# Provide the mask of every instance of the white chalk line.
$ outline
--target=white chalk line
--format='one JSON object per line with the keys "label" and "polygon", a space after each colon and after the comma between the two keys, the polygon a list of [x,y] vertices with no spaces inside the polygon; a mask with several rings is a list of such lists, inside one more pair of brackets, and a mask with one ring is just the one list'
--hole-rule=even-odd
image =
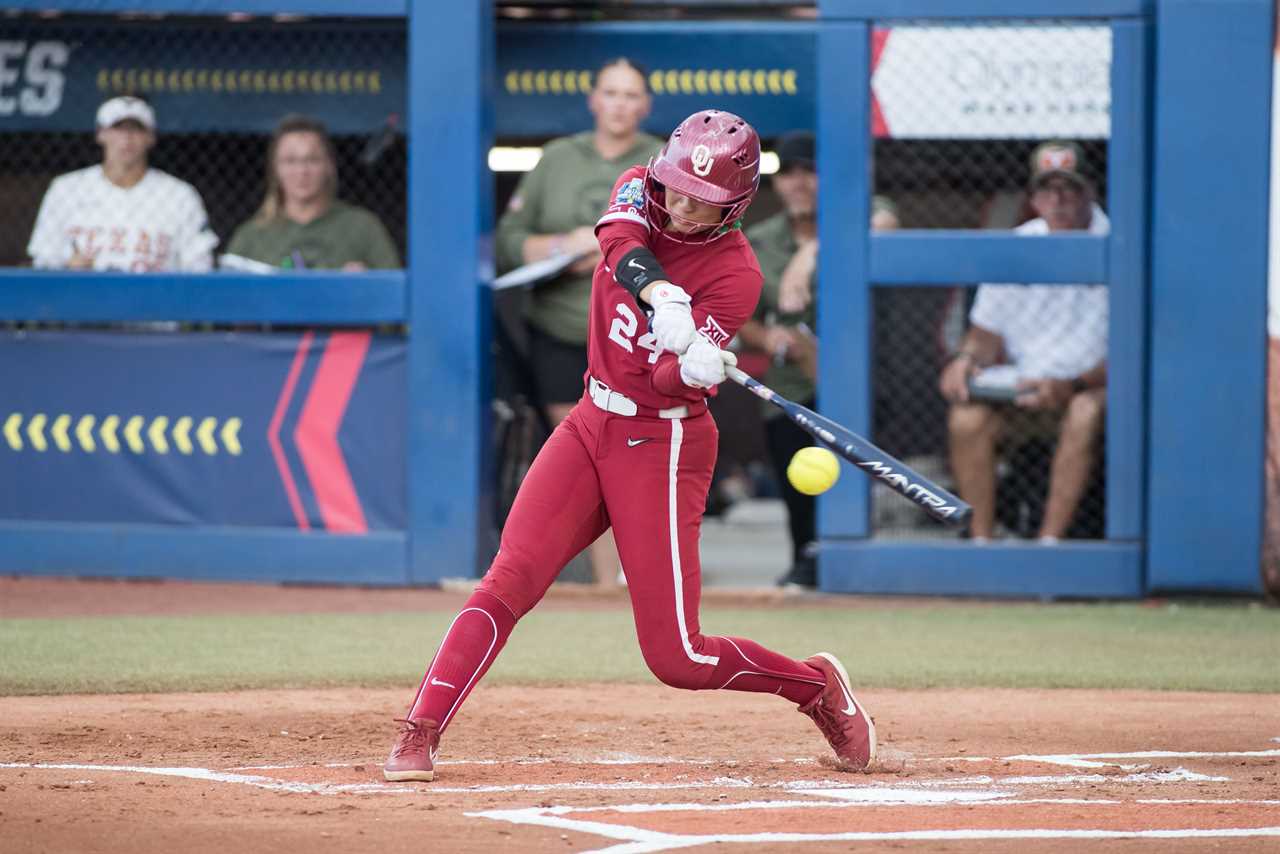
{"label": "white chalk line", "polygon": [[1208,752],[1204,751],[1178,751],[1156,750],[1119,753],[1065,754],[1035,755],[1031,754],[1020,754],[1002,757],[984,757],[962,756],[944,757],[933,761],[958,762],[1032,762],[1079,767],[1100,767],[1115,764],[1101,760],[1147,759],[1251,758],[1269,758],[1280,757],[1280,749],[1269,750]]}
{"label": "white chalk line", "polygon": [[133,773],[225,783],[240,784],[270,790],[301,793],[334,794],[346,793],[377,794],[411,793],[417,790],[410,787],[395,787],[380,783],[338,784],[332,783],[309,783],[280,780],[265,776],[241,774],[194,767],[171,767],[96,765],[65,763],[0,763],[0,768],[21,768],[51,770],[74,770]]}
{"label": "white chalk line", "polygon": [[1166,799],[1147,798],[1130,801],[1111,798],[1020,798],[1006,792],[971,792],[970,796],[951,799],[926,799],[905,797],[914,793],[892,790],[882,793],[882,799],[864,798],[860,800],[826,801],[820,800],[778,800],[733,802],[714,804],[694,802],[644,803],[581,807],[559,807],[563,814],[602,812],[629,814],[672,812],[717,812],[806,809],[838,809],[887,806],[951,806],[955,805],[1000,807],[1005,806],[1046,805],[1129,806],[1133,804],[1181,806],[1190,805],[1221,806],[1278,806],[1280,800],[1260,799],[1218,799],[1188,798]]}
{"label": "white chalk line", "polygon": [[[380,783],[343,784],[284,781],[269,777],[191,767],[96,765],[73,763],[0,763],[0,767],[146,774],[243,785],[267,790],[319,794],[475,793],[525,791],[771,788],[809,796],[806,800],[763,801],[717,804],[685,803],[536,808],[471,812],[464,815],[526,825],[540,825],[599,836],[622,843],[595,850],[612,854],[637,854],[720,843],[756,844],[798,842],[986,840],[1019,839],[1142,839],[1244,838],[1280,836],[1280,827],[1146,830],[1054,829],[1020,830],[946,830],[818,834],[776,833],[689,835],[663,833],[635,827],[569,818],[571,812],[653,813],[667,811],[706,811],[850,808],[893,805],[932,806],[963,804],[970,806],[1011,806],[1029,804],[1123,805],[1127,802],[1111,799],[1052,798],[1020,798],[999,789],[965,790],[960,785],[1027,785],[1080,783],[1228,781],[1179,769],[1151,774],[1107,775],[1072,775],[995,778],[984,776],[908,783],[896,786],[867,786],[831,780],[807,780],[758,784],[748,778],[718,777],[704,781],[657,783],[594,783],[530,784],[511,786],[429,787],[391,786]],[[1280,800],[1143,798],[1128,803],[1280,806]],[[342,767],[345,763],[330,763],[328,767]]]}
{"label": "white chalk line", "polygon": [[[1210,752],[1198,751],[1146,751],[1125,753],[1071,754],[1020,754],[1001,757],[971,756],[921,757],[907,757],[907,761],[917,764],[956,762],[984,763],[1025,762],[1086,768],[1118,767],[1122,770],[1137,771],[1147,768],[1149,764],[1121,764],[1107,759],[1250,758],[1280,758],[1280,749],[1275,750]],[[526,757],[507,759],[441,759],[435,763],[438,767],[455,766],[541,765],[626,766],[659,765],[722,766],[731,767],[741,764],[736,760],[693,758],[636,756],[586,758],[569,756],[556,757]],[[235,766],[229,771],[290,770],[313,767],[348,768],[360,765],[381,765],[381,758],[339,763],[326,763],[322,765],[292,764],[270,764]],[[817,765],[813,757],[794,757],[763,760],[768,764]]]}
{"label": "white chalk line", "polygon": [[[1055,775],[995,778],[986,775],[929,780],[917,780],[889,786],[854,783],[830,779],[759,782],[750,777],[719,776],[704,780],[655,782],[633,781],[605,782],[589,781],[492,785],[444,786],[433,784],[420,787],[386,784],[378,782],[346,784],[289,781],[265,776],[193,767],[118,766],[64,763],[0,763],[0,768],[26,768],[52,770],[81,770],[148,774],[246,785],[273,790],[325,794],[355,793],[372,794],[421,792],[425,794],[530,793],[598,791],[607,792],[668,790],[733,789],[779,790],[845,801],[869,803],[947,803],[966,799],[959,789],[975,786],[1022,786],[1127,783],[1229,782],[1229,778],[1204,775],[1181,768],[1163,772],[1116,775]],[[946,794],[932,790],[951,789]]]}
{"label": "white chalk line", "polygon": [[1048,829],[1014,830],[992,829],[988,830],[968,829],[882,832],[798,833],[765,832],[761,833],[688,835],[653,831],[642,828],[565,818],[558,808],[530,808],[521,810],[496,810],[466,813],[470,817],[477,817],[523,825],[536,825],[600,836],[624,843],[591,850],[591,854],[639,854],[719,843],[761,844],[795,842],[872,841],[953,841],[976,840],[1061,839],[1176,839],[1280,837],[1280,827],[1202,829],[1197,828],[1158,830]]}
{"label": "white chalk line", "polygon": [[[655,765],[659,766],[676,765],[736,767],[742,763],[737,760],[698,758],[690,759],[671,757],[582,758],[578,757],[527,757],[508,759],[441,759],[434,762],[435,766],[486,766],[509,765],[532,766],[539,765],[628,766]],[[348,768],[363,765],[380,765],[383,761],[379,758],[352,762],[313,764],[270,764],[237,766],[227,769],[233,771],[274,770],[287,770],[313,767]],[[818,761],[811,757],[777,758],[764,760],[765,764],[813,765]]]}

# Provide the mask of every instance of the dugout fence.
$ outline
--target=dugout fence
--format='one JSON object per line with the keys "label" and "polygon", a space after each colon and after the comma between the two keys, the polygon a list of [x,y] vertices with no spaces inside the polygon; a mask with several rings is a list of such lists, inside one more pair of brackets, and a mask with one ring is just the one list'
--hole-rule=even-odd
{"label": "dugout fence", "polygon": [[[0,136],[0,177],[11,203],[0,214],[0,263],[18,265],[45,181],[96,156],[87,118],[105,94],[145,92],[161,117],[153,163],[197,186],[222,239],[260,203],[265,134],[286,110],[317,113],[334,135],[342,195],[385,221],[405,268],[375,273],[149,274],[0,271],[0,317],[8,323],[4,461],[8,492],[0,529],[0,567],[17,572],[421,584],[475,572],[489,556],[489,295],[494,186],[485,158],[494,136],[539,138],[584,127],[580,74],[628,44],[654,52],[655,132],[711,100],[749,116],[768,139],[800,126],[817,128],[822,186],[819,337],[823,345],[819,395],[824,412],[946,479],[945,410],[933,385],[979,282],[1106,283],[1110,297],[1105,453],[1075,538],[1050,548],[1018,539],[982,548],[924,526],[862,480],[848,476],[820,502],[821,584],[826,591],[1034,596],[1138,596],[1152,589],[1255,590],[1261,507],[1262,335],[1243,334],[1264,307],[1266,115],[1251,105],[1269,90],[1272,4],[1150,0],[1055,0],[1034,5],[994,0],[827,0],[814,19],[782,7],[752,8],[753,20],[658,20],[495,25],[490,3],[434,4],[429,10],[394,2],[183,3],[134,1],[127,8],[160,17],[121,20],[112,4],[64,2],[53,18],[20,1],[3,24]],[[1030,151],[1046,137],[1077,139],[1112,224],[1110,234],[1026,239],[999,231],[1016,224]],[[1006,527],[1015,534],[1034,530],[1035,448],[1010,469]],[[48,326],[158,323],[183,324],[186,334],[149,333],[139,353],[112,355],[121,337]],[[872,197],[890,201],[901,229],[871,232]],[[1225,234],[1217,219],[1229,208],[1238,225]]]}

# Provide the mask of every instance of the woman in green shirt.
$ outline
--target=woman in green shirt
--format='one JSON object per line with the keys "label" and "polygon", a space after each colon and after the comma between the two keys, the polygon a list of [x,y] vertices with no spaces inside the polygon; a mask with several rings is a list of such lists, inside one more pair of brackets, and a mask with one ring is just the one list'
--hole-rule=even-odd
{"label": "woman in green shirt", "polygon": [[[587,358],[588,311],[593,273],[601,258],[593,227],[610,202],[614,181],[630,166],[647,163],[661,148],[664,141],[640,131],[640,125],[652,109],[647,73],[628,58],[617,58],[604,63],[594,76],[587,104],[595,120],[594,129],[548,142],[536,167],[523,177],[498,224],[496,236],[497,267],[502,272],[561,253],[583,256],[561,275],[532,289],[525,314],[529,338],[529,363],[538,400],[552,427],[560,423],[583,395]],[[597,584],[608,585],[618,576],[619,566],[612,537],[608,532],[591,547],[591,560]]]}
{"label": "woman in green shirt", "polygon": [[266,191],[261,207],[252,219],[241,224],[233,235],[226,253],[275,266],[358,271],[401,267],[397,250],[384,226],[371,211],[337,200],[337,171],[334,147],[323,124],[306,116],[291,113],[282,119],[273,133],[267,154]]}

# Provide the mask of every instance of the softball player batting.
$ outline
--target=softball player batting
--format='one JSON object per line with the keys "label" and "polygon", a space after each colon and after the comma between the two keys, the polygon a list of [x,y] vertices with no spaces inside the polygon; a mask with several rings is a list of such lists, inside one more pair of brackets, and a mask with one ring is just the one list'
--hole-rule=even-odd
{"label": "softball player batting", "polygon": [[685,689],[728,689],[781,695],[814,720],[840,759],[855,770],[865,768],[876,756],[874,723],[853,696],[844,667],[828,652],[798,662],[744,638],[702,635],[698,618],[700,595],[699,530],[717,450],[717,429],[705,403],[737,358],[722,348],[754,311],[762,284],[761,271],[737,223],[759,188],[760,141],[752,126],[734,114],[706,109],[681,122],[657,157],[623,173],[595,230],[604,256],[593,276],[585,395],[540,451],[519,490],[492,566],[450,626],[418,690],[383,772],[387,781],[432,781],[439,740],[468,694],[496,658],[517,621],[535,606],[566,563],[612,525],[627,583],[643,658],[662,683]]}

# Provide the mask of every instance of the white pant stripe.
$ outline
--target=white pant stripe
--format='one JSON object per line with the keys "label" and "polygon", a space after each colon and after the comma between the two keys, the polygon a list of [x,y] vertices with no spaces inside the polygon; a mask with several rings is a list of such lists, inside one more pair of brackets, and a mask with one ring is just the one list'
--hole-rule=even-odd
{"label": "white pant stripe", "polygon": [[669,460],[668,498],[670,547],[674,586],[674,595],[678,630],[683,648],[690,660],[702,664],[717,665],[719,657],[699,654],[694,652],[689,639],[684,608],[683,581],[679,544],[677,473],[683,434],[683,427],[680,419],[671,419],[671,446]]}
{"label": "white pant stripe", "polygon": [[[463,614],[472,611],[482,614],[488,619],[493,628],[493,638],[484,656],[474,672],[464,687],[458,694],[457,698],[449,711],[439,723],[439,728],[443,730],[456,711],[460,702],[466,695],[492,653],[497,639],[497,628],[492,616],[482,609],[473,607],[464,609],[455,617],[440,644],[440,650],[445,645],[453,627]],[[440,651],[438,651],[419,690],[419,696],[428,686],[432,677],[435,663]],[[414,703],[410,706],[410,713],[417,704],[419,698],[415,697]]]}

